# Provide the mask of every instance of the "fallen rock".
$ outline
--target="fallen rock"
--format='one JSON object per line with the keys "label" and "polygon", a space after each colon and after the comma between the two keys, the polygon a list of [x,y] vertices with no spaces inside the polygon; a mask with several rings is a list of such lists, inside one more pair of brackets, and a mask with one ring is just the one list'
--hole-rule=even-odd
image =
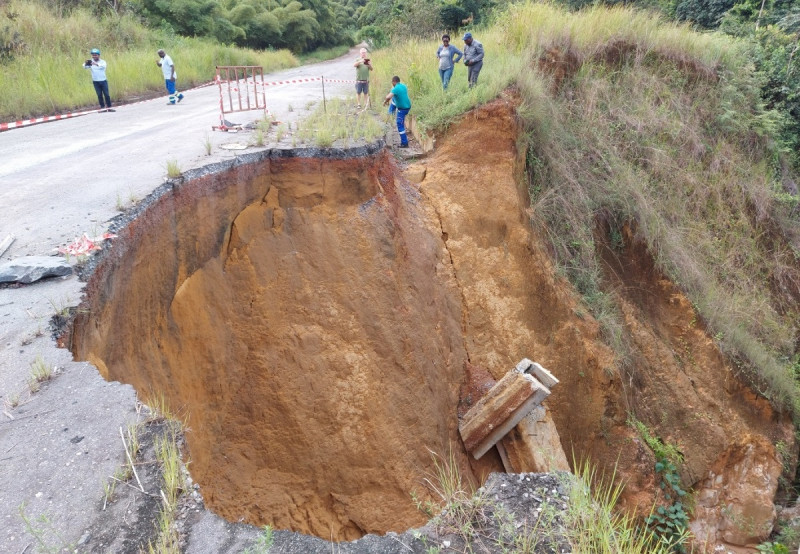
{"label": "fallen rock", "polygon": [[19,258],[0,264],[0,283],[8,282],[31,283],[47,277],[64,276],[72,273],[72,268],[68,262],[63,258],[51,256],[28,256]]}
{"label": "fallen rock", "polygon": [[698,544],[704,544],[711,548],[752,547],[766,540],[772,531],[776,513],[773,501],[782,467],[776,455],[774,446],[762,437],[748,436],[722,454],[713,465],[706,478],[695,487],[696,506],[690,528]]}

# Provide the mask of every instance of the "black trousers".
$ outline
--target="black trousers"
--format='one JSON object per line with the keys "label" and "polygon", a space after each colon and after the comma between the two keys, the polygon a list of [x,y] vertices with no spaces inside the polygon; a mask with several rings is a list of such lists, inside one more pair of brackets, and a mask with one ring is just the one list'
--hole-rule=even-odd
{"label": "black trousers", "polygon": [[109,92],[109,88],[107,80],[105,81],[93,81],[94,86],[97,96],[99,104],[101,108],[109,108],[112,106],[110,97]]}

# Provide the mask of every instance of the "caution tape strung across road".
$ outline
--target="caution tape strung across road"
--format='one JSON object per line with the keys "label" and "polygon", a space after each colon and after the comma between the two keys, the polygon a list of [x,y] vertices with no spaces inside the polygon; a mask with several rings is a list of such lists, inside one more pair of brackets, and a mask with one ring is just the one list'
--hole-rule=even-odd
{"label": "caution tape strung across road", "polygon": [[[0,132],[42,123],[55,121],[72,118],[105,111],[105,109],[94,109],[82,111],[66,113],[27,119],[19,120],[11,122],[0,122]],[[311,78],[303,78],[289,79],[282,81],[264,82],[263,86],[271,86],[289,84],[299,84],[309,82],[316,82],[323,81],[323,77],[313,77]],[[186,92],[206,87],[220,83],[238,83],[236,81],[215,80],[183,91]],[[324,82],[335,83],[355,83],[355,80],[348,80],[324,78]],[[149,101],[149,100],[140,101],[128,104],[122,104],[119,106],[128,106]],[[253,82],[238,81],[241,84],[253,84]],[[255,86],[261,86],[261,83],[256,82]]]}

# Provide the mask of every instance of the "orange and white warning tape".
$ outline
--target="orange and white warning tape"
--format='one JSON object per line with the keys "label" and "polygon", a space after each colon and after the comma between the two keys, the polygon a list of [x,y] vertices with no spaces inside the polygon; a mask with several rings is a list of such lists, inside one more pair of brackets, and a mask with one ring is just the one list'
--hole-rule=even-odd
{"label": "orange and white warning tape", "polygon": [[[303,78],[291,79],[280,81],[263,82],[250,80],[228,80],[220,79],[215,82],[222,84],[236,84],[240,86],[271,86],[291,84],[297,84],[311,82],[318,82],[323,81],[323,77],[312,77],[310,78]],[[356,83],[356,80],[345,80],[324,78],[324,82],[339,83]],[[234,88],[230,90],[237,91],[238,89]]]}
{"label": "orange and white warning tape", "polygon": [[97,113],[104,110],[97,109],[78,112],[68,112],[64,114],[60,114],[49,116],[19,120],[11,122],[0,123],[0,132],[40,123],[76,117],[93,113]]}
{"label": "orange and white warning tape", "polygon": [[[0,122],[0,132],[6,131],[19,128],[42,123],[55,121],[72,118],[105,111],[105,109],[93,109],[83,111],[66,113],[14,121],[15,122]],[[195,90],[209,86],[214,85],[215,81],[211,81],[192,88],[184,90],[184,92]],[[151,99],[131,103],[119,104],[113,108],[116,110],[123,106],[129,106],[150,101]]]}
{"label": "orange and white warning tape", "polygon": [[[0,132],[42,123],[62,120],[105,111],[101,109],[92,109],[83,111],[66,113],[14,121],[12,122],[0,122]],[[280,81],[264,82],[263,86],[271,86],[289,84],[297,84],[309,82],[318,82],[323,80],[323,77],[313,77],[309,78],[299,78]],[[248,82],[242,81],[228,81],[216,79],[212,81],[184,91],[185,92],[202,88],[220,83],[230,82],[228,83],[253,84],[252,80]],[[337,83],[355,83],[355,80],[345,80],[324,78],[324,82]],[[142,103],[150,100],[145,100],[128,104],[123,104],[118,106],[127,106]],[[255,86],[260,86],[261,82],[255,82]],[[235,91],[238,89],[231,89]]]}

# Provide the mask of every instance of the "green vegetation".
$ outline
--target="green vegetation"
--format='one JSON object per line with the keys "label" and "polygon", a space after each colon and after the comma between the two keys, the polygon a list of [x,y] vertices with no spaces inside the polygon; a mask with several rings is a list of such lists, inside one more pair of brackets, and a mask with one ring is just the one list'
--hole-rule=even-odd
{"label": "green vegetation", "polygon": [[[747,49],[748,58],[754,65],[762,97],[768,107],[774,109],[779,116],[774,137],[779,142],[777,150],[783,159],[779,161],[783,164],[793,163],[796,171],[800,162],[800,76],[797,53],[800,48],[800,5],[794,0],[721,0],[710,2],[699,0],[632,0],[625,5],[662,12],[669,19],[688,22],[702,29],[717,29],[729,35],[742,39],[741,45]],[[616,5],[618,0],[557,0],[562,4],[574,9],[595,5]]]}
{"label": "green vegetation", "polygon": [[466,93],[463,69],[458,67],[446,95],[439,88],[432,56],[438,42],[411,42],[398,49],[375,55],[377,86],[385,88],[393,59],[406,58],[408,71],[398,73],[409,88],[418,124],[427,129],[443,129],[462,111],[496,96],[506,84],[514,85],[520,97],[519,113],[526,129],[525,150],[534,227],[545,230],[557,265],[578,290],[623,364],[631,370],[626,336],[612,292],[604,279],[603,249],[623,247],[622,236],[646,244],[660,270],[685,292],[722,350],[755,387],[778,406],[800,413],[800,396],[792,363],[800,313],[791,295],[800,250],[796,221],[797,196],[787,195],[782,188],[781,147],[771,139],[780,130],[781,113],[766,108],[760,99],[760,77],[753,69],[746,45],[720,34],[701,34],[642,12],[624,8],[592,8],[574,14],[547,4],[528,3],[512,5],[493,27],[475,33],[491,53],[477,87]]}
{"label": "green vegetation", "polygon": [[18,507],[18,512],[26,531],[35,541],[35,550],[40,553],[45,554],[57,554],[65,550],[70,551],[74,550],[75,545],[66,543],[64,538],[52,522],[50,518],[47,514],[43,513],[34,519],[26,513],[26,506],[24,502]]}
{"label": "green vegetation", "polygon": [[180,536],[176,526],[177,508],[179,498],[185,489],[185,479],[180,444],[186,423],[171,412],[163,394],[151,394],[146,403],[151,411],[146,424],[160,423],[163,425],[161,434],[154,440],[155,455],[161,471],[162,479],[161,487],[159,491],[162,504],[157,519],[155,541],[148,541],[147,554],[178,554],[180,550]]}
{"label": "green vegetation", "polygon": [[666,554],[675,551],[687,538],[686,530],[671,537],[658,536],[649,531],[638,526],[634,516],[614,510],[622,492],[622,485],[614,484],[615,478],[605,480],[600,478],[588,462],[575,466],[575,479],[571,481],[569,507],[564,523],[566,533],[574,552],[600,554],[627,553],[631,554],[660,553]]}
{"label": "green vegetation", "polygon": [[28,380],[28,387],[31,394],[38,392],[42,383],[50,380],[53,375],[53,366],[44,360],[41,355],[37,355],[35,359],[31,364],[30,369],[30,374]]}
{"label": "green vegetation", "polygon": [[[575,475],[563,474],[562,488],[569,492],[565,512],[561,507],[542,502],[537,520],[533,524],[520,526],[513,516],[501,508],[486,494],[467,490],[459,472],[454,455],[445,458],[433,454],[434,471],[430,478],[425,479],[425,486],[438,501],[425,505],[424,512],[441,511],[432,521],[439,534],[453,534],[465,543],[464,551],[472,551],[472,546],[498,551],[527,553],[556,550],[565,543],[569,543],[572,552],[599,554],[669,554],[686,539],[686,532],[669,537],[657,535],[638,524],[635,517],[614,510],[622,491],[622,484],[613,485],[614,479],[603,480],[588,463],[576,464]],[[542,491],[541,497],[546,499],[548,491]]]}
{"label": "green vegetation", "polygon": [[252,546],[248,547],[242,554],[267,554],[273,545],[274,541],[274,535],[273,530],[269,525],[265,525]]}
{"label": "green vegetation", "polygon": [[0,121],[66,111],[97,104],[89,73],[81,65],[91,47],[101,48],[101,57],[108,62],[108,77],[112,99],[116,103],[145,93],[166,94],[160,69],[156,65],[156,50],[163,47],[173,58],[179,73],[178,87],[184,89],[213,80],[215,65],[262,65],[265,72],[298,65],[298,60],[288,51],[258,51],[226,46],[209,39],[181,37],[163,31],[145,28],[133,15],[110,14],[99,18],[87,9],[75,9],[66,14],[59,14],[39,3],[12,0],[0,8],[0,44],[6,44],[5,54],[0,56],[0,90]]}
{"label": "green vegetation", "polygon": [[172,178],[178,177],[183,173],[179,166],[178,162],[174,158],[166,161],[165,165],[167,177]]}
{"label": "green vegetation", "polygon": [[[338,147],[347,147],[353,141],[362,141],[370,142],[383,135],[384,130],[382,126],[370,112],[359,112],[352,106],[352,100],[334,99],[328,101],[325,105],[319,104],[316,109],[295,132],[295,136],[303,143],[321,147],[329,147],[334,145]],[[288,129],[278,131],[283,137],[283,132],[289,132]]]}

